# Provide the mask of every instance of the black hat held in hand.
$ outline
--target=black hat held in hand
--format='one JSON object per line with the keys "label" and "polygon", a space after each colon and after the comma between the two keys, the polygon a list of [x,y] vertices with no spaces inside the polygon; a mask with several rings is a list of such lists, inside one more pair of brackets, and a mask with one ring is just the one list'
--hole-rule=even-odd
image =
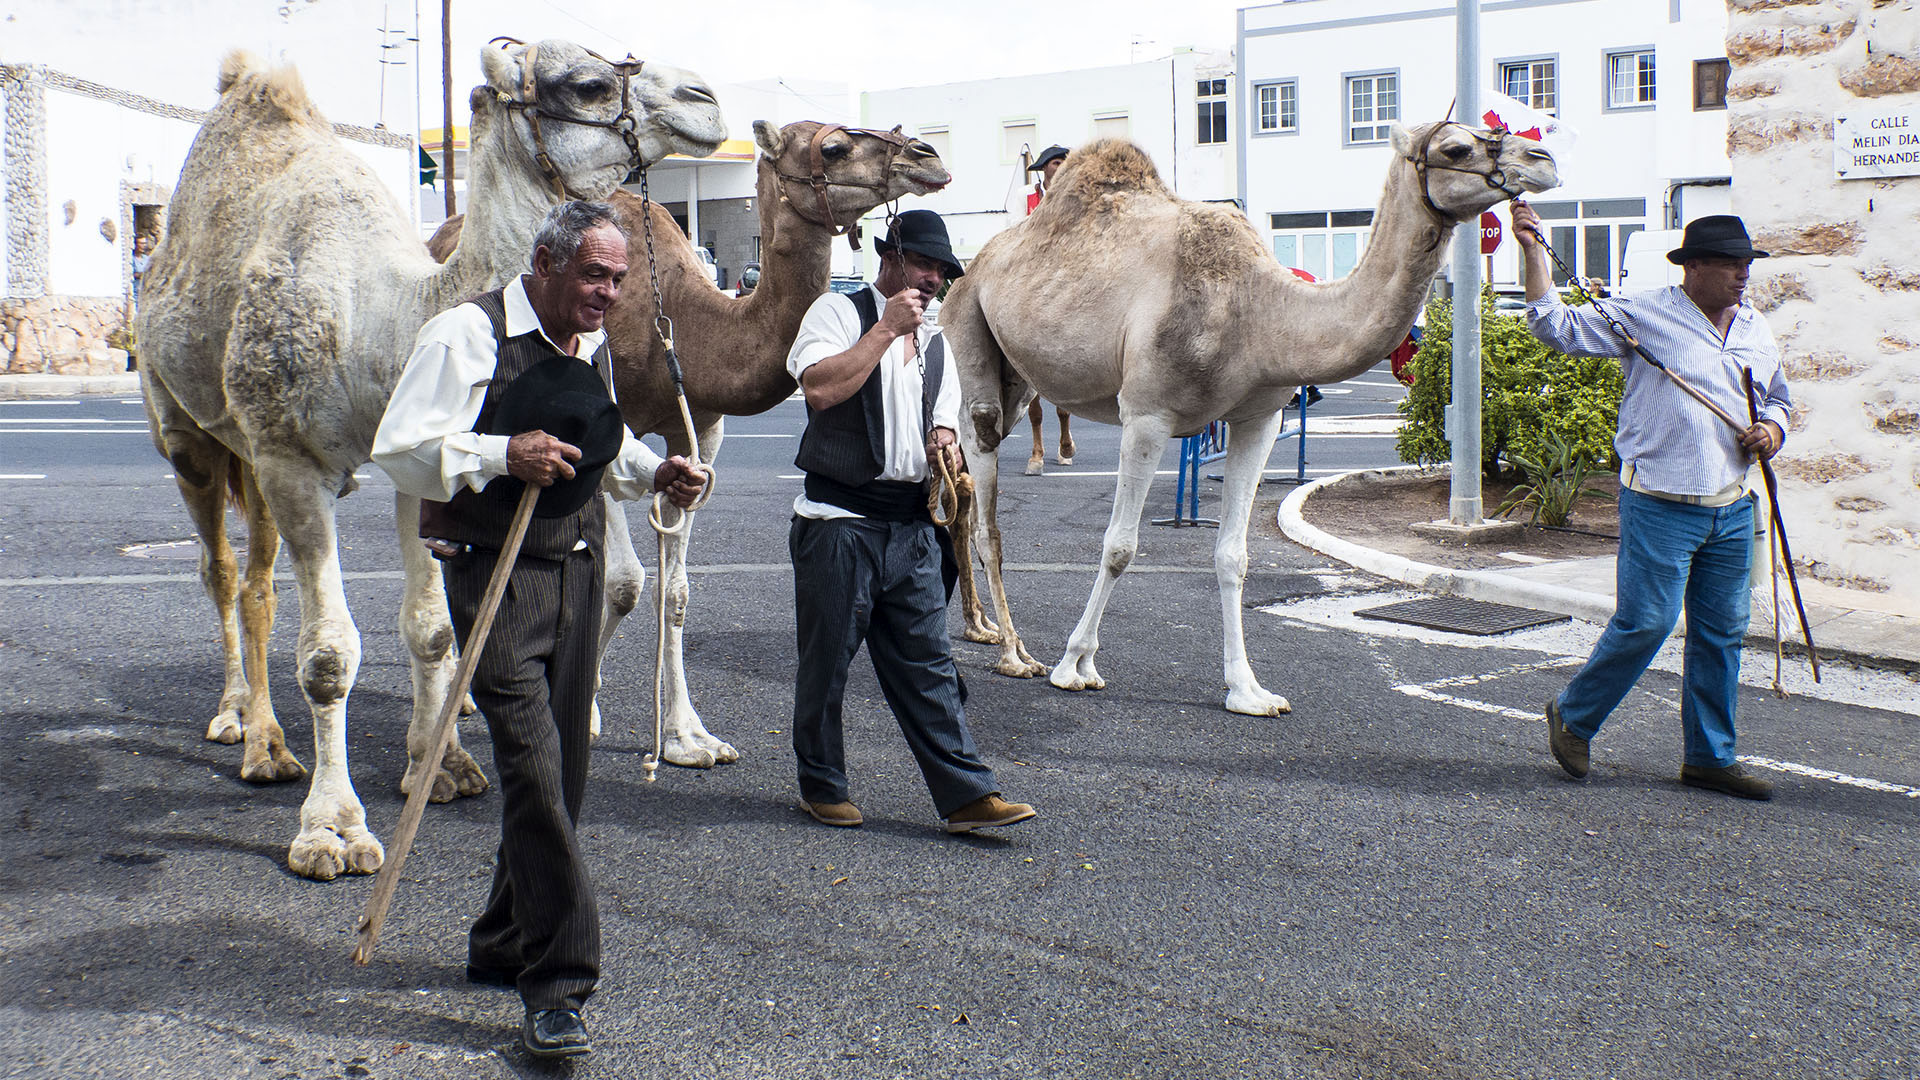
{"label": "black hat held in hand", "polygon": [[1770,257],[1768,252],[1755,249],[1752,245],[1742,219],[1733,215],[1712,215],[1695,220],[1686,226],[1682,245],[1668,253],[1666,257],[1673,264],[1680,265],[1689,259],[1710,258],[1756,259]]}
{"label": "black hat held in hand", "polygon": [[901,213],[895,217],[885,237],[876,243],[876,249],[881,256],[892,253],[896,248],[919,254],[943,264],[950,280],[963,276],[964,270],[952,251],[947,229],[942,218],[934,211],[917,209]]}
{"label": "black hat held in hand", "polygon": [[[504,388],[489,433],[509,436],[540,430],[581,450],[581,459],[570,463],[575,471],[573,479],[562,478],[542,489],[533,514],[539,518],[559,518],[575,513],[598,493],[603,470],[618,455],[624,441],[624,422],[602,379],[592,366],[574,357],[552,355],[529,368]],[[487,495],[517,504],[526,482],[506,475],[487,484]]]}

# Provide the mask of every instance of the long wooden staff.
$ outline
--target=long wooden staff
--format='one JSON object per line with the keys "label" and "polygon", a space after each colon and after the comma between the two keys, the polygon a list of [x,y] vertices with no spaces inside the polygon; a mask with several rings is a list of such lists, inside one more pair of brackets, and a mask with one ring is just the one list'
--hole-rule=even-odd
{"label": "long wooden staff", "polygon": [[[1820,682],[1819,660],[1810,632],[1810,626],[1799,589],[1777,494],[1777,478],[1767,457],[1759,457],[1759,464],[1768,499],[1771,520],[1783,564],[1786,568],[1791,596],[1802,630],[1809,657],[1812,675],[1816,683]],[[1754,425],[1759,423],[1757,388],[1752,368],[1743,368],[1745,393]]]}
{"label": "long wooden staff", "polygon": [[[463,645],[459,667],[436,723],[426,762],[438,763],[444,755],[454,731],[457,713],[472,681],[542,488],[527,482],[467,641]],[[368,964],[398,884],[400,874],[428,802],[432,786],[430,772],[424,774],[409,797],[395,831],[387,859],[380,870],[359,927],[353,961],[360,965]]]}

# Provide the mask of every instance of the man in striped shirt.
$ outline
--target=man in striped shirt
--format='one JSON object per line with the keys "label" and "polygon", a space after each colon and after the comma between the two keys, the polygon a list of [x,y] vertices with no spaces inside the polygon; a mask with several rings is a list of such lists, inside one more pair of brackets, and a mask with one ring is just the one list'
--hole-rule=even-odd
{"label": "man in striped shirt", "polygon": [[[1667,256],[1685,270],[1681,285],[1571,308],[1554,293],[1537,213],[1516,199],[1512,221],[1524,254],[1528,324],[1537,339],[1567,354],[1621,357],[1625,384],[1614,446],[1622,464],[1616,610],[1588,662],[1546,710],[1551,750],[1565,772],[1578,779],[1589,772],[1589,741],[1645,670],[1685,609],[1687,620],[1681,711],[1684,739],[1683,784],[1756,800],[1771,798],[1772,783],[1747,771],[1736,759],[1734,721],[1741,644],[1749,619],[1754,500],[1746,479],[1753,460],[1774,455],[1782,445],[1792,405],[1774,337],[1762,317],[1742,300],[1752,261],[1768,254],[1753,248],[1741,219],[1723,214],[1688,224],[1682,245]],[[1746,371],[1756,386],[1758,422],[1736,432],[1631,350],[1621,330],[1732,416],[1747,416]]]}

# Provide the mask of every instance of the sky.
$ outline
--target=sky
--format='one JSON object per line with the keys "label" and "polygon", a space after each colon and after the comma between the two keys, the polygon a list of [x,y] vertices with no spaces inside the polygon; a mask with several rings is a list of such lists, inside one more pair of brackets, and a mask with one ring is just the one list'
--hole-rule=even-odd
{"label": "sky", "polygon": [[[699,0],[677,4],[597,0],[451,0],[456,101],[481,80],[476,55],[488,37],[567,38],[616,59],[626,52],[687,68],[712,81],[735,83],[779,77],[846,82],[855,92],[1119,64],[1161,58],[1180,46],[1231,50],[1239,6],[1234,0],[979,0],[913,5],[873,0]],[[420,0],[422,100],[429,115],[439,98],[440,0]],[[395,26],[412,21],[409,0],[393,0],[389,16]]]}

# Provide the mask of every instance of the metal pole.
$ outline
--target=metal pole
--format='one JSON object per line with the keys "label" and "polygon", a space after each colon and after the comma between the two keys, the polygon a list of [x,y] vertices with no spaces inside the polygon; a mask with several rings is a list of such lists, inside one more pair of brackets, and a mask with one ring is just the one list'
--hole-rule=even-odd
{"label": "metal pole", "polygon": [[450,25],[452,0],[442,0],[441,23],[442,27],[443,101],[442,177],[444,182],[445,215],[450,218],[456,213],[454,154],[454,131],[451,62],[452,49]]}
{"label": "metal pole", "polygon": [[[1449,413],[1452,456],[1449,519],[1453,525],[1477,525],[1483,518],[1481,475],[1481,330],[1479,305],[1482,286],[1478,226],[1471,221],[1455,229],[1453,247],[1452,401]],[[1479,122],[1480,108],[1478,81],[1480,73],[1479,0],[1457,0],[1456,118],[1470,124]]]}

